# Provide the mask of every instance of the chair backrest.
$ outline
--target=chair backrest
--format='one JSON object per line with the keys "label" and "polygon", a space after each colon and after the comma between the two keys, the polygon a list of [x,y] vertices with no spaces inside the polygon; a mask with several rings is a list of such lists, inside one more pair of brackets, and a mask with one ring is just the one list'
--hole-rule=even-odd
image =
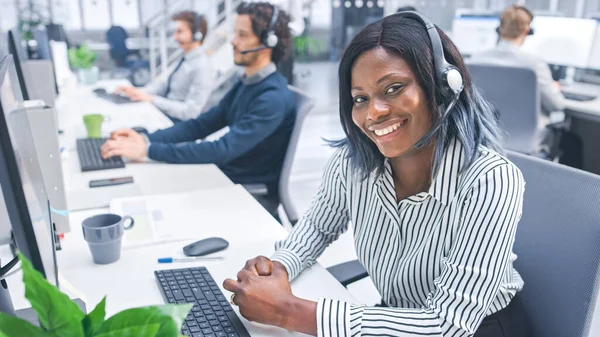
{"label": "chair backrest", "polygon": [[600,285],[600,176],[575,169],[531,156],[510,152],[508,158],[521,169],[526,183],[522,218],[518,226],[514,250],[518,257],[514,266],[524,279],[525,285],[519,296],[524,305],[534,330],[534,337],[588,337]]}
{"label": "chair backrest", "polygon": [[54,41],[59,41],[66,42],[69,49],[70,45],[70,44],[65,30],[63,25],[60,24],[50,23],[46,25],[46,29],[48,37],[49,40]]}
{"label": "chair backrest", "polygon": [[287,87],[295,94],[296,108],[296,117],[289,143],[283,163],[278,187],[280,200],[283,207],[290,222],[295,223],[298,219],[298,215],[296,209],[293,204],[290,192],[290,177],[295,154],[300,136],[303,123],[305,118],[315,105],[315,101],[299,89],[292,86]]}
{"label": "chair backrest", "polygon": [[512,66],[481,64],[469,64],[467,66],[474,85],[482,92],[485,98],[493,104],[499,114],[499,119],[507,135],[504,140],[504,148],[523,153],[532,153],[536,146],[538,118],[539,113],[541,113],[540,96],[535,72],[531,69]]}
{"label": "chair backrest", "polygon": [[45,60],[51,60],[51,54],[48,35],[46,30],[42,29],[36,29],[34,32],[34,38],[37,43],[37,52],[40,59]]}
{"label": "chair backrest", "polygon": [[126,30],[120,26],[112,26],[106,33],[106,40],[110,47],[110,55],[113,60],[117,66],[122,67],[125,65],[128,56],[130,51],[126,45],[126,41],[128,37]]}

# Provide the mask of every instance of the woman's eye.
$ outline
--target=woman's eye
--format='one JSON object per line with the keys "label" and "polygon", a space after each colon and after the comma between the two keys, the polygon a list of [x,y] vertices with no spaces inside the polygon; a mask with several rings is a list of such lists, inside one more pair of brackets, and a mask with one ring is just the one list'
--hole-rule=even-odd
{"label": "woman's eye", "polygon": [[400,85],[395,85],[391,87],[386,90],[386,94],[392,94],[400,90],[402,86]]}
{"label": "woman's eye", "polygon": [[357,104],[364,103],[366,100],[367,99],[361,96],[356,96],[358,97],[354,97],[353,100],[354,104]]}

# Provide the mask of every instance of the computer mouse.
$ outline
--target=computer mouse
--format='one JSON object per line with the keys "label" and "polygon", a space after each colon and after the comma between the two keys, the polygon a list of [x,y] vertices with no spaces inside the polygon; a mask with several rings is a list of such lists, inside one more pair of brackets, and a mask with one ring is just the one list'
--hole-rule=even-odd
{"label": "computer mouse", "polygon": [[186,256],[201,256],[209,254],[223,250],[227,248],[229,244],[226,240],[221,238],[213,237],[198,241],[183,247],[183,251]]}
{"label": "computer mouse", "polygon": [[146,128],[138,126],[134,127],[132,127],[132,130],[136,131],[137,133],[144,134],[148,135],[148,132]]}
{"label": "computer mouse", "polygon": [[105,94],[107,93],[106,89],[102,88],[97,88],[93,90],[94,93],[99,94]]}

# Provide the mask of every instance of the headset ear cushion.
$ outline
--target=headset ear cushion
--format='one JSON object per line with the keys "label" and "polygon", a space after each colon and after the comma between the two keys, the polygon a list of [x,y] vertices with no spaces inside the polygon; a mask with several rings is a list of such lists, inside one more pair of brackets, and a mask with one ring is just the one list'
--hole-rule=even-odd
{"label": "headset ear cushion", "polygon": [[453,67],[450,67],[450,68],[446,70],[444,75],[445,79],[445,83],[452,92],[456,93],[462,91],[464,85],[462,76],[460,72],[457,68]]}
{"label": "headset ear cushion", "polygon": [[269,33],[266,38],[266,46],[270,48],[272,48],[276,47],[278,43],[278,39],[277,35],[273,34],[274,33]]}

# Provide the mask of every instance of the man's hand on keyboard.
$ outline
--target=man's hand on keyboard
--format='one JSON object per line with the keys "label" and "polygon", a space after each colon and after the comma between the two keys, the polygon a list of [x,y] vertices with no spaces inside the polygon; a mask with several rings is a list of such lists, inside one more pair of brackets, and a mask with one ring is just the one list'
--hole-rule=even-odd
{"label": "man's hand on keyboard", "polygon": [[122,128],[124,129],[119,129],[111,133],[110,138],[112,140],[127,139],[131,139],[137,137],[135,136],[140,136],[140,134],[130,128]]}
{"label": "man's hand on keyboard", "polygon": [[134,160],[144,160],[147,156],[147,148],[148,148],[143,136],[132,130],[128,129],[123,129],[117,131],[112,134],[110,139],[102,146],[101,151],[102,157],[106,159],[115,156],[119,156]]}

